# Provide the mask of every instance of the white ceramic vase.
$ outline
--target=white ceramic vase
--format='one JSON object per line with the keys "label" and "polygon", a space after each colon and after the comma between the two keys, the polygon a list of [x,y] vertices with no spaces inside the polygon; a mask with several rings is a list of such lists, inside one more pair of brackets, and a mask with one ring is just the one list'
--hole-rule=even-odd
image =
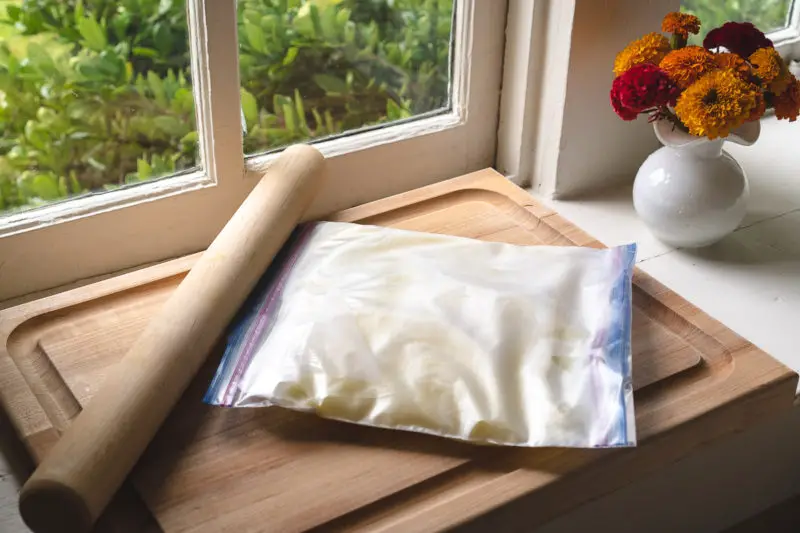
{"label": "white ceramic vase", "polygon": [[725,138],[712,140],[691,135],[676,128],[667,121],[655,121],[654,126],[657,138],[664,146],[650,155],[637,172],[633,190],[633,201],[637,214],[658,239],[672,246],[694,248],[711,245],[735,230],[745,216],[749,189],[745,173],[735,159],[721,148],[726,140],[749,146],[756,141],[760,133],[760,121],[748,122]]}

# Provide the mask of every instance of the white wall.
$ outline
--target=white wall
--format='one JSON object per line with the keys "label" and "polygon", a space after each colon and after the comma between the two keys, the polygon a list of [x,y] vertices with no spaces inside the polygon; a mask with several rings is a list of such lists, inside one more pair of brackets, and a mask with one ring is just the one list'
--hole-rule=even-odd
{"label": "white wall", "polygon": [[599,188],[625,181],[632,181],[639,166],[646,156],[659,146],[651,127],[642,116],[634,122],[625,122],[618,118],[610,106],[609,93],[613,77],[612,67],[616,54],[630,41],[652,31],[660,31],[661,21],[665,14],[679,9],[680,0],[581,0],[576,2],[563,121],[560,139],[556,179],[549,189],[545,185],[543,192],[559,198],[575,196],[585,191]]}

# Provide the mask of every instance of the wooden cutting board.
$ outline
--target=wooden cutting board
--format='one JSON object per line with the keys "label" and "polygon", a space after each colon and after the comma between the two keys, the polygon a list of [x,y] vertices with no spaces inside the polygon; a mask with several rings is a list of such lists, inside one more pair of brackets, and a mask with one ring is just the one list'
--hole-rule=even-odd
{"label": "wooden cutting board", "polygon": [[[633,369],[639,448],[624,450],[515,449],[475,446],[424,435],[375,429],[335,422],[279,409],[229,409],[208,407],[200,402],[222,353],[216,349],[146,452],[106,515],[101,528],[110,530],[179,532],[341,530],[429,531],[465,523],[479,531],[520,515],[526,529],[672,462],[703,443],[743,429],[762,417],[791,407],[798,376],[640,271],[634,278]],[[19,435],[35,459],[40,460],[102,384],[105,377],[196,260],[194,254],[0,312],[0,397]],[[331,220],[359,222],[526,245],[572,245],[598,247],[602,245],[490,169],[337,213]]]}

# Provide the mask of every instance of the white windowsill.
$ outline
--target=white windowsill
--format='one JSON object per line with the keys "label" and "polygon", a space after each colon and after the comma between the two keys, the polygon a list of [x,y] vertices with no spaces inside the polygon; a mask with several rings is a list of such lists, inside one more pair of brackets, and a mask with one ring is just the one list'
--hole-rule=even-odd
{"label": "white windowsill", "polygon": [[791,123],[770,117],[763,120],[761,137],[755,145],[747,147],[727,143],[726,148],[740,163],[748,176],[751,192],[747,217],[734,233],[713,246],[697,251],[675,249],[656,240],[638,219],[632,206],[630,185],[605,191],[582,200],[543,200],[563,215],[609,246],[634,242],[640,246],[637,261],[640,268],[795,371],[800,371],[800,228],[800,122]]}

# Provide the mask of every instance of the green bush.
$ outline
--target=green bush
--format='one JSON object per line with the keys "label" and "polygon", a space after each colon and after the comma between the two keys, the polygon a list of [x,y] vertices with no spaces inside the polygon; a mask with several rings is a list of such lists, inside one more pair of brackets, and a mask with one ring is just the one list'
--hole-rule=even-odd
{"label": "green bush", "polygon": [[[197,166],[197,143],[184,0],[0,0],[0,79],[0,210],[24,207],[86,192],[150,179]],[[269,150],[298,140],[322,136],[442,108],[448,104],[449,50],[452,0],[238,0],[238,10],[243,120],[246,124],[245,153]]]}
{"label": "green bush", "polygon": [[690,38],[690,44],[702,44],[702,38],[711,30],[729,21],[744,22],[751,22],[761,30],[767,32],[784,27],[787,21],[787,16],[792,0],[681,0],[681,10],[692,13],[700,18],[702,24],[700,35]]}

